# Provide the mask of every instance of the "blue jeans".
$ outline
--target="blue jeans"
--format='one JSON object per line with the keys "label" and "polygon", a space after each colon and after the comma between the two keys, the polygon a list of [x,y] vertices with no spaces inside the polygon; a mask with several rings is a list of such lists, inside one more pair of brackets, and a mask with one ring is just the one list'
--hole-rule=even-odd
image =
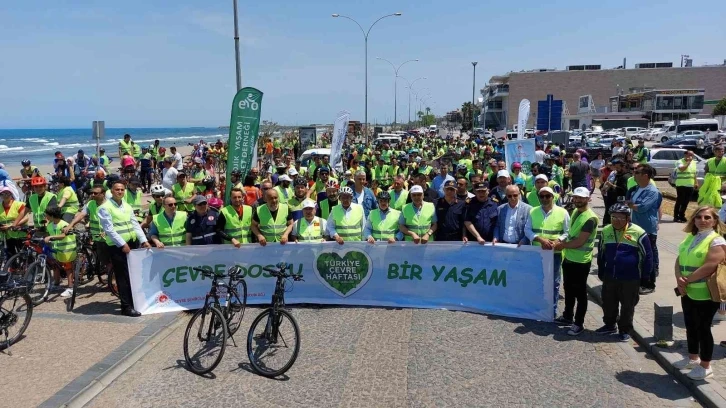
{"label": "blue jeans", "polygon": [[554,256],[554,304],[553,308],[554,312],[554,317],[557,318],[557,309],[559,296],[559,292],[562,278],[561,275],[562,253],[555,253]]}

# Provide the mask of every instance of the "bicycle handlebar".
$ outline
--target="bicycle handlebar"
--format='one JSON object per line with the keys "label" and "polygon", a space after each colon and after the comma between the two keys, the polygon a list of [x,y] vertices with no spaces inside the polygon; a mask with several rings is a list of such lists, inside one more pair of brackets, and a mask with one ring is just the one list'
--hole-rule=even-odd
{"label": "bicycle handlebar", "polygon": [[216,274],[214,271],[207,269],[196,267],[192,267],[192,270],[200,273],[204,276],[212,278],[216,277],[217,278],[226,278],[227,276],[228,275],[220,274]]}

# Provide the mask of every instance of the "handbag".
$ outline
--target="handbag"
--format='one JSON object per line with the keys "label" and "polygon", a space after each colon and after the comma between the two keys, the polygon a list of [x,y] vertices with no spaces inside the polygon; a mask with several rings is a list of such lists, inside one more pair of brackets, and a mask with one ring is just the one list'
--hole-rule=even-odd
{"label": "handbag", "polygon": [[707,285],[710,292],[712,301],[717,302],[726,302],[726,260],[718,265],[716,270],[713,274],[708,277],[707,281]]}

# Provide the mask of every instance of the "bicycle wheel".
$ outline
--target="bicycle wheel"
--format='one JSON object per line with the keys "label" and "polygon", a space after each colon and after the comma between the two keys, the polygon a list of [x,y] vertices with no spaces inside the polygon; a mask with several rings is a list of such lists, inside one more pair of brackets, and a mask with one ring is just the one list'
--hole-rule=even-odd
{"label": "bicycle wheel", "polygon": [[107,285],[112,294],[117,297],[119,296],[118,287],[116,280],[115,273],[113,268],[110,264],[107,271],[107,277],[106,279]]}
{"label": "bicycle wheel", "polygon": [[225,351],[227,336],[226,324],[222,313],[215,307],[203,308],[196,312],[189,322],[185,332],[183,348],[185,360],[190,371],[196,374],[201,375],[211,372],[221,361]]}
{"label": "bicycle wheel", "polygon": [[28,254],[24,252],[21,252],[9,257],[3,266],[2,270],[2,274],[9,274],[11,278],[20,279],[24,278],[28,268],[28,266],[31,262],[32,258],[28,256]]}
{"label": "bicycle wheel", "polygon": [[226,314],[228,318],[227,322],[229,335],[230,336],[234,335],[239,328],[243,319],[246,308],[247,294],[247,285],[244,279],[236,282],[235,288],[237,293],[231,294],[229,303],[226,307],[228,308]]}
{"label": "bicycle wheel", "polygon": [[73,310],[75,303],[76,298],[78,294],[78,289],[80,285],[87,282],[87,280],[81,281],[86,277],[85,270],[88,265],[83,265],[86,263],[85,258],[85,254],[81,252],[75,262],[73,274],[74,278],[73,280],[72,293],[67,305],[67,311],[69,312]]}
{"label": "bicycle wheel", "polygon": [[0,296],[0,351],[5,349],[19,340],[27,328],[31,320],[33,307],[30,295],[24,294],[22,295],[15,295],[8,297],[4,297]]}
{"label": "bicycle wheel", "polygon": [[298,324],[290,313],[282,309],[275,312],[270,308],[262,312],[253,322],[248,333],[247,344],[247,350],[249,361],[256,372],[263,376],[271,378],[281,375],[291,368],[298,356],[300,345],[300,336]]}
{"label": "bicycle wheel", "polygon": [[29,289],[28,293],[31,299],[33,306],[37,306],[44,302],[47,298],[49,293],[52,280],[51,273],[47,265],[42,265],[40,261],[34,261],[29,267],[25,279],[29,284]]}
{"label": "bicycle wheel", "polygon": [[[84,249],[79,253],[75,263],[74,269],[78,270],[78,277],[79,281],[78,286],[81,286],[86,284],[92,279],[93,275],[89,273],[90,266],[89,259]],[[74,278],[75,276],[75,270],[74,272]]]}

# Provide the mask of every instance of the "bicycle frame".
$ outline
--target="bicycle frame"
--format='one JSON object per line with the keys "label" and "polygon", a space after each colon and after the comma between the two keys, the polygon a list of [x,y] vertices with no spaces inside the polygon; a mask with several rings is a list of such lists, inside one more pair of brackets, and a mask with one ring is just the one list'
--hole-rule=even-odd
{"label": "bicycle frame", "polygon": [[239,298],[236,288],[232,284],[236,279],[232,276],[228,276],[229,280],[228,282],[219,282],[220,278],[227,277],[213,274],[212,279],[212,286],[209,292],[205,294],[205,299],[202,316],[202,322],[198,334],[199,341],[207,341],[212,332],[211,324],[206,338],[202,337],[202,330],[205,321],[208,308],[210,307],[210,299],[214,299],[211,306],[217,308],[222,314],[226,322],[230,317],[229,307],[223,308],[220,303],[220,298],[218,288],[220,286],[226,289],[225,305],[229,306],[233,294]]}

